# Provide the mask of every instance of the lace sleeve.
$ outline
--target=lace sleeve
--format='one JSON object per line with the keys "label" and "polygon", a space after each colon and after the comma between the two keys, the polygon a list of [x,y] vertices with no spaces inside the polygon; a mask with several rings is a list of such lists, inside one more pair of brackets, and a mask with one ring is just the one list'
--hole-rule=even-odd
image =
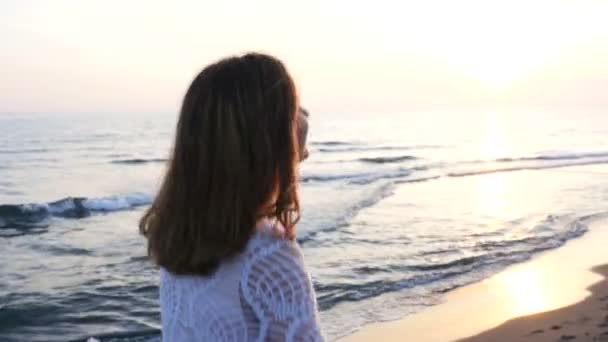
{"label": "lace sleeve", "polygon": [[244,299],[251,307],[259,322],[259,340],[270,341],[304,341],[309,342],[324,341],[318,321],[316,299],[309,275],[305,269],[301,252],[297,243],[281,239],[254,250],[244,272],[241,286]]}

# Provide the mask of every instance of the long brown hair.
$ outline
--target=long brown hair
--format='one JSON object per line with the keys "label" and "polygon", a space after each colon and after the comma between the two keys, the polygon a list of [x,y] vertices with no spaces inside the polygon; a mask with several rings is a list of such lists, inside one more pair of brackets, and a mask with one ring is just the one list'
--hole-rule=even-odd
{"label": "long brown hair", "polygon": [[216,269],[220,262],[242,252],[255,230],[256,221],[263,216],[271,216],[281,222],[286,232],[286,238],[293,239],[295,224],[299,218],[299,205],[297,189],[297,163],[299,159],[299,144],[296,136],[298,100],[294,83],[286,68],[278,59],[264,54],[251,53],[242,56],[226,58],[208,66],[196,76],[183,99],[172,156],[157,197],[141,219],[139,229],[148,239],[148,253],[157,264],[176,274],[191,274],[208,275]]}

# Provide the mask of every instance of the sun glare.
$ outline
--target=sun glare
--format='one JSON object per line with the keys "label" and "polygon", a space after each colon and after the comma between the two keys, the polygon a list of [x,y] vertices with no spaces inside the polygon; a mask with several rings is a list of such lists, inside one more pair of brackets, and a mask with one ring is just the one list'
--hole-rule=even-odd
{"label": "sun glare", "polygon": [[527,38],[524,33],[497,30],[489,28],[488,32],[478,34],[476,39],[463,43],[465,47],[450,56],[453,67],[472,78],[477,80],[484,86],[495,89],[505,88],[515,82],[524,80],[540,70],[550,59],[553,53],[551,47],[540,44],[536,47],[533,38]]}
{"label": "sun glare", "polygon": [[[475,1],[454,2],[446,12],[458,13],[458,15],[448,14],[439,18],[437,32],[425,32],[425,39],[436,43],[428,43],[434,53],[445,60],[454,72],[460,73],[491,89],[496,88],[501,89],[532,76],[560,55],[567,35],[557,35],[554,28],[563,26],[559,18],[564,15],[565,9],[558,8],[552,1],[539,1],[532,2],[517,1],[501,2]],[[538,16],[543,14],[542,26]]]}
{"label": "sun glare", "polygon": [[507,188],[507,184],[504,176],[499,174],[491,174],[487,175],[479,176],[476,188],[476,193],[478,197],[478,206],[479,213],[485,217],[501,218],[505,215],[508,208]]}
{"label": "sun glare", "polygon": [[531,74],[535,69],[531,62],[519,61],[507,52],[501,52],[500,54],[494,55],[483,54],[475,56],[470,56],[467,60],[461,61],[460,65],[464,72],[476,79],[483,85],[488,88],[495,89],[500,89],[508,86],[518,80],[523,79]]}
{"label": "sun glare", "polygon": [[483,122],[481,134],[479,142],[479,155],[482,160],[494,160],[505,156],[508,152],[508,142],[504,130],[501,115],[497,113],[489,113],[484,117],[485,121]]}
{"label": "sun glare", "polygon": [[543,283],[542,276],[537,272],[525,270],[516,272],[507,272],[500,276],[500,280],[509,298],[509,303],[514,317],[532,314],[544,311],[548,308],[550,304],[545,295],[545,290],[548,285]]}

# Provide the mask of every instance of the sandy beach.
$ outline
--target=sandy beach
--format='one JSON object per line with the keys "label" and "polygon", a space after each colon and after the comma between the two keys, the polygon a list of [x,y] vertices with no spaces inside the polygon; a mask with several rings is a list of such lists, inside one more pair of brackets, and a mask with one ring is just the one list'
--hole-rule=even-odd
{"label": "sandy beach", "polygon": [[608,240],[608,220],[603,216],[591,220],[588,233],[558,249],[544,253],[525,263],[513,266],[482,282],[461,288],[447,294],[444,303],[428,308],[422,312],[397,321],[374,324],[364,327],[356,333],[341,340],[342,342],[377,341],[463,342],[510,341],[608,341],[608,250],[605,245]]}
{"label": "sandy beach", "polygon": [[608,341],[608,279],[608,264],[594,268],[593,270],[604,277],[602,281],[593,285],[589,289],[592,294],[582,302],[560,309],[534,315],[526,316],[509,321],[498,327],[470,338],[463,339],[458,342],[475,342],[494,341],[498,342],[527,341]]}

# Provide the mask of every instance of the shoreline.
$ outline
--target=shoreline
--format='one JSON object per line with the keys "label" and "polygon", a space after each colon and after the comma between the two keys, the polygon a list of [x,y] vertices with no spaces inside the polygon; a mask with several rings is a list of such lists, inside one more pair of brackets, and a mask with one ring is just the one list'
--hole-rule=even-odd
{"label": "shoreline", "polygon": [[[561,312],[572,307],[578,308],[594,298],[589,292],[598,289],[608,289],[606,277],[608,261],[608,251],[605,244],[608,239],[608,217],[590,219],[588,232],[581,237],[567,242],[559,248],[538,254],[528,261],[511,266],[483,281],[460,288],[446,294],[442,303],[396,321],[374,323],[363,327],[355,333],[337,340],[341,342],[358,342],[374,340],[393,341],[447,342],[518,341],[513,339],[513,335],[505,335],[505,329],[517,335],[523,327],[520,322],[534,320],[538,327],[527,332],[538,331],[532,336],[528,336],[525,341],[542,341],[547,338],[551,341],[559,340],[563,336],[574,341],[586,341],[584,332],[567,333],[567,329],[550,329],[560,323],[549,323],[555,312]],[[594,322],[597,329],[602,329],[604,316],[592,318],[586,322]],[[563,321],[574,321],[581,318],[568,311],[565,315],[572,315],[571,319]],[[596,331],[588,327],[587,333],[591,336]],[[568,330],[576,326],[570,323]],[[599,296],[608,296],[608,292]],[[598,274],[599,269],[604,276]],[[597,316],[603,313],[595,312]]]}
{"label": "shoreline", "polygon": [[476,342],[493,341],[500,342],[523,341],[536,341],[540,342],[559,341],[608,341],[608,264],[592,268],[594,272],[604,276],[603,280],[588,288],[592,295],[581,302],[555,310],[518,318],[508,321],[497,327],[472,337],[459,340],[456,342]]}

